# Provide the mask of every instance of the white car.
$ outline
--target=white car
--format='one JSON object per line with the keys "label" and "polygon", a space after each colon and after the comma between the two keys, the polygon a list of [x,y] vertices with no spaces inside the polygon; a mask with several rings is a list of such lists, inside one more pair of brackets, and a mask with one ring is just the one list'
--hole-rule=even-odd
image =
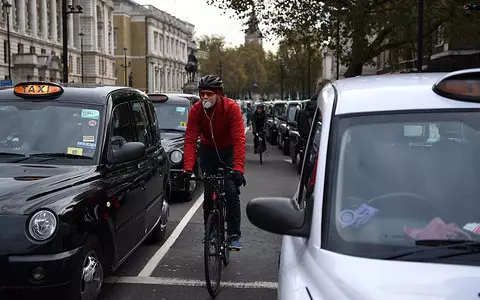
{"label": "white car", "polygon": [[[357,300],[440,299],[479,300],[480,293],[480,68],[449,73],[422,73],[360,77],[340,80],[324,88],[319,99],[307,147],[299,186],[295,198],[258,198],[251,200],[247,206],[247,216],[253,224],[267,231],[284,235],[279,266],[278,299],[293,300],[300,299]],[[320,110],[323,111],[323,127],[320,121]]]}

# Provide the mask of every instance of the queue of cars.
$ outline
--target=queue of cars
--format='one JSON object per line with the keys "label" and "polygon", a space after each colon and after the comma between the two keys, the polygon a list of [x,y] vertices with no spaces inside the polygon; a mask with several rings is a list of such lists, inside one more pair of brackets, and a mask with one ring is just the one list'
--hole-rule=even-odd
{"label": "queue of cars", "polygon": [[25,291],[61,288],[61,299],[95,300],[100,293],[105,275],[117,269],[147,237],[154,242],[164,239],[169,219],[169,203],[172,192],[180,192],[180,198],[190,200],[194,187],[179,185],[178,177],[183,158],[182,148],[188,113],[192,104],[200,99],[196,95],[188,99],[174,95],[148,95],[134,88],[76,84],[58,84],[42,82],[24,82],[12,87],[0,87],[0,228],[0,299],[11,299],[10,295],[20,295]]}
{"label": "queue of cars", "polygon": [[253,224],[266,231],[284,235],[279,262],[278,299],[334,299],[338,300],[385,299],[478,299],[480,274],[478,260],[480,241],[480,213],[478,203],[480,172],[480,69],[470,69],[449,73],[401,74],[348,78],[326,85],[320,93],[306,148],[297,192],[293,198],[263,197],[251,200],[247,206],[247,216]]}

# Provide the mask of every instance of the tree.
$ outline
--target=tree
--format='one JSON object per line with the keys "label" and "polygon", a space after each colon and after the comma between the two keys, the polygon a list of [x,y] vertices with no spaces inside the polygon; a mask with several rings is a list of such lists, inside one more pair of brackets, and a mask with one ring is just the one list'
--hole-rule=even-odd
{"label": "tree", "polygon": [[[316,48],[321,42],[326,41],[326,46],[335,50],[336,38],[340,37],[339,43],[342,47],[340,55],[341,61],[348,66],[345,76],[350,77],[361,74],[362,67],[383,52],[390,49],[397,49],[410,44],[416,44],[418,13],[418,0],[368,0],[361,1],[351,0],[326,0],[322,1],[308,0],[272,0],[268,1],[256,0],[208,0],[222,9],[231,9],[247,24],[248,11],[257,10],[257,14],[268,29],[268,33],[288,39],[295,37],[300,40],[309,42]],[[463,2],[459,0],[439,0],[437,1],[425,1],[424,20],[424,37],[430,36],[440,25],[448,24],[452,31],[458,27],[456,20],[463,9]]]}

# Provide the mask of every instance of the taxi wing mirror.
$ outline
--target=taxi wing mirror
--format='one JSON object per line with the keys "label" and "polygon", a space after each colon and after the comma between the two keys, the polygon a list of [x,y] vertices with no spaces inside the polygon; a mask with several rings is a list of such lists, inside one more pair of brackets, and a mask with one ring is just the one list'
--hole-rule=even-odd
{"label": "taxi wing mirror", "polygon": [[144,156],[145,154],[145,150],[146,148],[144,143],[138,142],[126,142],[128,143],[124,143],[117,149],[113,149],[112,152],[113,163],[121,163],[138,159]]}
{"label": "taxi wing mirror", "polygon": [[305,209],[300,208],[295,200],[287,198],[273,197],[262,197],[253,199],[248,203],[246,208],[247,216],[251,223],[259,228],[269,232],[283,235],[287,235],[303,237],[309,237],[310,233],[310,222],[307,222],[307,215]]}

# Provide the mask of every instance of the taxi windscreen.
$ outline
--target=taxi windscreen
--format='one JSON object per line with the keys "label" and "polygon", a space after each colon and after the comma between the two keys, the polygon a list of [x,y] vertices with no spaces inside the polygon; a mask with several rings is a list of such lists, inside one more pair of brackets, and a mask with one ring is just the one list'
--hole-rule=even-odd
{"label": "taxi windscreen", "polygon": [[13,155],[23,155],[27,156],[36,155],[56,155],[60,157],[64,154],[64,158],[85,158],[90,159],[94,157],[99,136],[99,125],[101,118],[101,108],[96,106],[46,102],[26,102],[10,102],[0,103],[0,163],[4,161]]}
{"label": "taxi windscreen", "polygon": [[189,107],[185,105],[180,105],[164,103],[154,103],[155,108],[157,117],[159,124],[160,130],[174,130],[185,131],[188,119]]}
{"label": "taxi windscreen", "polygon": [[480,242],[480,209],[478,204],[480,195],[480,116],[478,111],[439,111],[435,112],[408,114],[391,114],[367,116],[348,116],[339,119],[339,129],[333,151],[337,155],[334,162],[335,168],[331,188],[332,196],[329,204],[331,217],[330,234],[331,247],[340,252],[361,256],[380,255],[399,248],[412,247],[424,241],[470,240]]}

